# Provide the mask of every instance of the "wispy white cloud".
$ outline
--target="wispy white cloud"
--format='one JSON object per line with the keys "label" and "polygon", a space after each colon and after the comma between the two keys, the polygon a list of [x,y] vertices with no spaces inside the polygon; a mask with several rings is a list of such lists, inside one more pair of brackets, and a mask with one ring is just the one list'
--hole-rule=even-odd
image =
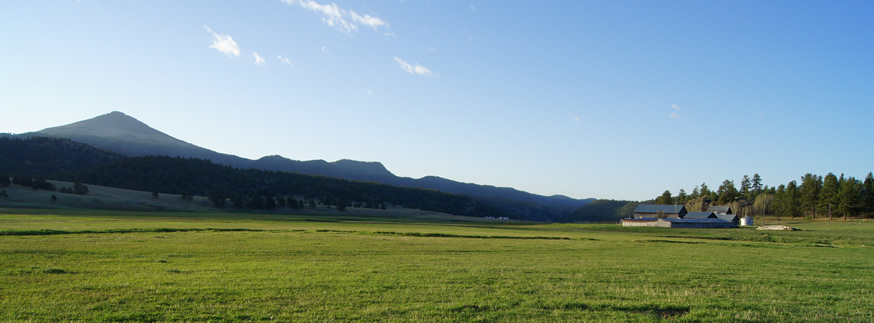
{"label": "wispy white cloud", "polygon": [[758,117],[764,117],[764,113],[756,113],[755,116]]}
{"label": "wispy white cloud", "polygon": [[256,52],[253,52],[253,55],[255,59],[255,63],[259,65],[265,65],[266,63],[265,59]]}
{"label": "wispy white cloud", "polygon": [[328,50],[326,46],[324,46],[321,48],[321,52],[326,55],[327,55],[332,58],[334,58],[334,57],[330,51]]}
{"label": "wispy white cloud", "polygon": [[209,47],[217,50],[221,52],[230,56],[240,56],[240,51],[239,47],[235,41],[233,40],[231,36],[223,34],[219,34],[213,31],[208,27],[205,24],[204,27],[208,32],[212,33],[215,38],[213,42]]}
{"label": "wispy white cloud", "polygon": [[681,118],[680,115],[675,112],[673,112],[669,114],[670,118],[675,119],[679,119]]}
{"label": "wispy white cloud", "polygon": [[672,104],[672,108],[676,110],[680,110],[680,107],[676,104]]}
{"label": "wispy white cloud", "polygon": [[329,26],[333,27],[344,33],[349,33],[357,31],[359,25],[369,27],[376,31],[380,27],[388,28],[389,24],[380,18],[372,16],[368,14],[360,14],[354,11],[341,8],[335,3],[325,4],[320,4],[312,0],[280,0],[284,3],[291,5],[296,3],[303,8],[313,11],[322,15],[322,21]]}
{"label": "wispy white cloud", "polygon": [[433,73],[428,68],[418,64],[418,63],[414,65],[407,62],[395,56],[394,59],[399,64],[401,68],[411,74],[418,75],[429,76],[433,76]]}
{"label": "wispy white cloud", "polygon": [[287,57],[279,56],[277,56],[280,62],[284,64],[288,65],[292,67],[294,66],[291,62]]}

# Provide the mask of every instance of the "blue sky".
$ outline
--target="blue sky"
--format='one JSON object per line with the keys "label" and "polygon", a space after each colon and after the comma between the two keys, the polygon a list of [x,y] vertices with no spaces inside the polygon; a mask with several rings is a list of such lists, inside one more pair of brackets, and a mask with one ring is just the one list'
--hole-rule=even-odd
{"label": "blue sky", "polygon": [[0,5],[0,132],[21,133],[74,122],[118,110],[180,139],[221,152],[252,158],[275,154],[295,159],[380,161],[396,175],[416,178],[433,175],[465,182],[511,187],[543,195],[641,200],[707,183],[712,189],[728,178],[739,184],[742,175],[760,173],[766,185],[784,184],[806,173],[840,173],[861,178],[874,169],[872,148],[874,105],[874,1],[368,1],[104,1],[3,1]]}

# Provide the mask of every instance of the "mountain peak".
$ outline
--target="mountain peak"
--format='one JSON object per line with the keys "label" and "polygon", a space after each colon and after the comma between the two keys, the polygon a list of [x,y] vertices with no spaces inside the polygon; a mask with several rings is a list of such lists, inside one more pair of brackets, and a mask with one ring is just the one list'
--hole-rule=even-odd
{"label": "mountain peak", "polygon": [[112,112],[89,119],[62,126],[48,128],[38,131],[39,133],[52,136],[73,138],[80,137],[93,137],[111,139],[122,139],[134,142],[158,144],[176,146],[188,144],[157,130],[138,120],[119,111],[112,111]]}

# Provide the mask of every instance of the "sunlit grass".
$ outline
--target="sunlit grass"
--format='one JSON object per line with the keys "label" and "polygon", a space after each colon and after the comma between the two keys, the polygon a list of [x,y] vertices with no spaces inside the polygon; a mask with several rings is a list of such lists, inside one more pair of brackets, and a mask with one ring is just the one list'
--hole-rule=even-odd
{"label": "sunlit grass", "polygon": [[[749,229],[679,230],[645,228],[623,228],[616,225],[543,225],[383,218],[353,219],[245,214],[102,213],[94,214],[0,214],[0,321],[19,320],[54,321],[86,320],[180,321],[191,320],[234,321],[245,320],[316,321],[339,320],[464,321],[565,320],[793,321],[870,320],[874,309],[874,254],[871,247],[871,223],[796,224],[808,230],[792,232],[762,232]],[[39,234],[43,230],[57,230],[52,234]]]}

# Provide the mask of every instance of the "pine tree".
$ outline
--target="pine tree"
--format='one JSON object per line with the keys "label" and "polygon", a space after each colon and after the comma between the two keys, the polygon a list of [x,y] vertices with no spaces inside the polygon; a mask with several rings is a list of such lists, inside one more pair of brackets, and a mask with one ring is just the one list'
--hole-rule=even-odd
{"label": "pine tree", "polygon": [[763,187],[762,180],[759,174],[755,173],[753,176],[752,181],[752,189],[754,193],[756,195],[762,192]]}
{"label": "pine tree", "polygon": [[797,183],[794,180],[789,182],[786,186],[785,197],[782,206],[785,210],[785,214],[795,218],[799,213],[799,203]]}
{"label": "pine tree", "polygon": [[862,184],[852,177],[842,181],[838,198],[838,206],[837,210],[838,214],[842,214],[845,220],[847,219],[848,215],[855,210],[859,202]]}
{"label": "pine tree", "polygon": [[816,207],[819,199],[820,189],[822,185],[822,177],[808,173],[803,176],[802,179],[799,196],[800,200],[800,205],[803,211],[814,218],[816,218]]}
{"label": "pine tree", "polygon": [[750,179],[748,175],[744,175],[742,180],[741,183],[740,192],[739,190],[740,197],[748,199],[752,197],[751,196],[750,191],[751,183]]}
{"label": "pine tree", "polygon": [[830,173],[824,177],[822,186],[817,205],[817,209],[820,214],[830,214],[837,205],[839,200],[839,190],[840,188],[837,176],[832,173]]}
{"label": "pine tree", "polygon": [[779,217],[787,215],[785,206],[786,202],[786,186],[782,184],[777,187],[774,195],[774,199],[772,208],[775,215]]}
{"label": "pine tree", "polygon": [[863,186],[862,203],[866,213],[868,217],[871,217],[874,212],[874,175],[872,175],[872,172],[869,172],[864,181]]}

